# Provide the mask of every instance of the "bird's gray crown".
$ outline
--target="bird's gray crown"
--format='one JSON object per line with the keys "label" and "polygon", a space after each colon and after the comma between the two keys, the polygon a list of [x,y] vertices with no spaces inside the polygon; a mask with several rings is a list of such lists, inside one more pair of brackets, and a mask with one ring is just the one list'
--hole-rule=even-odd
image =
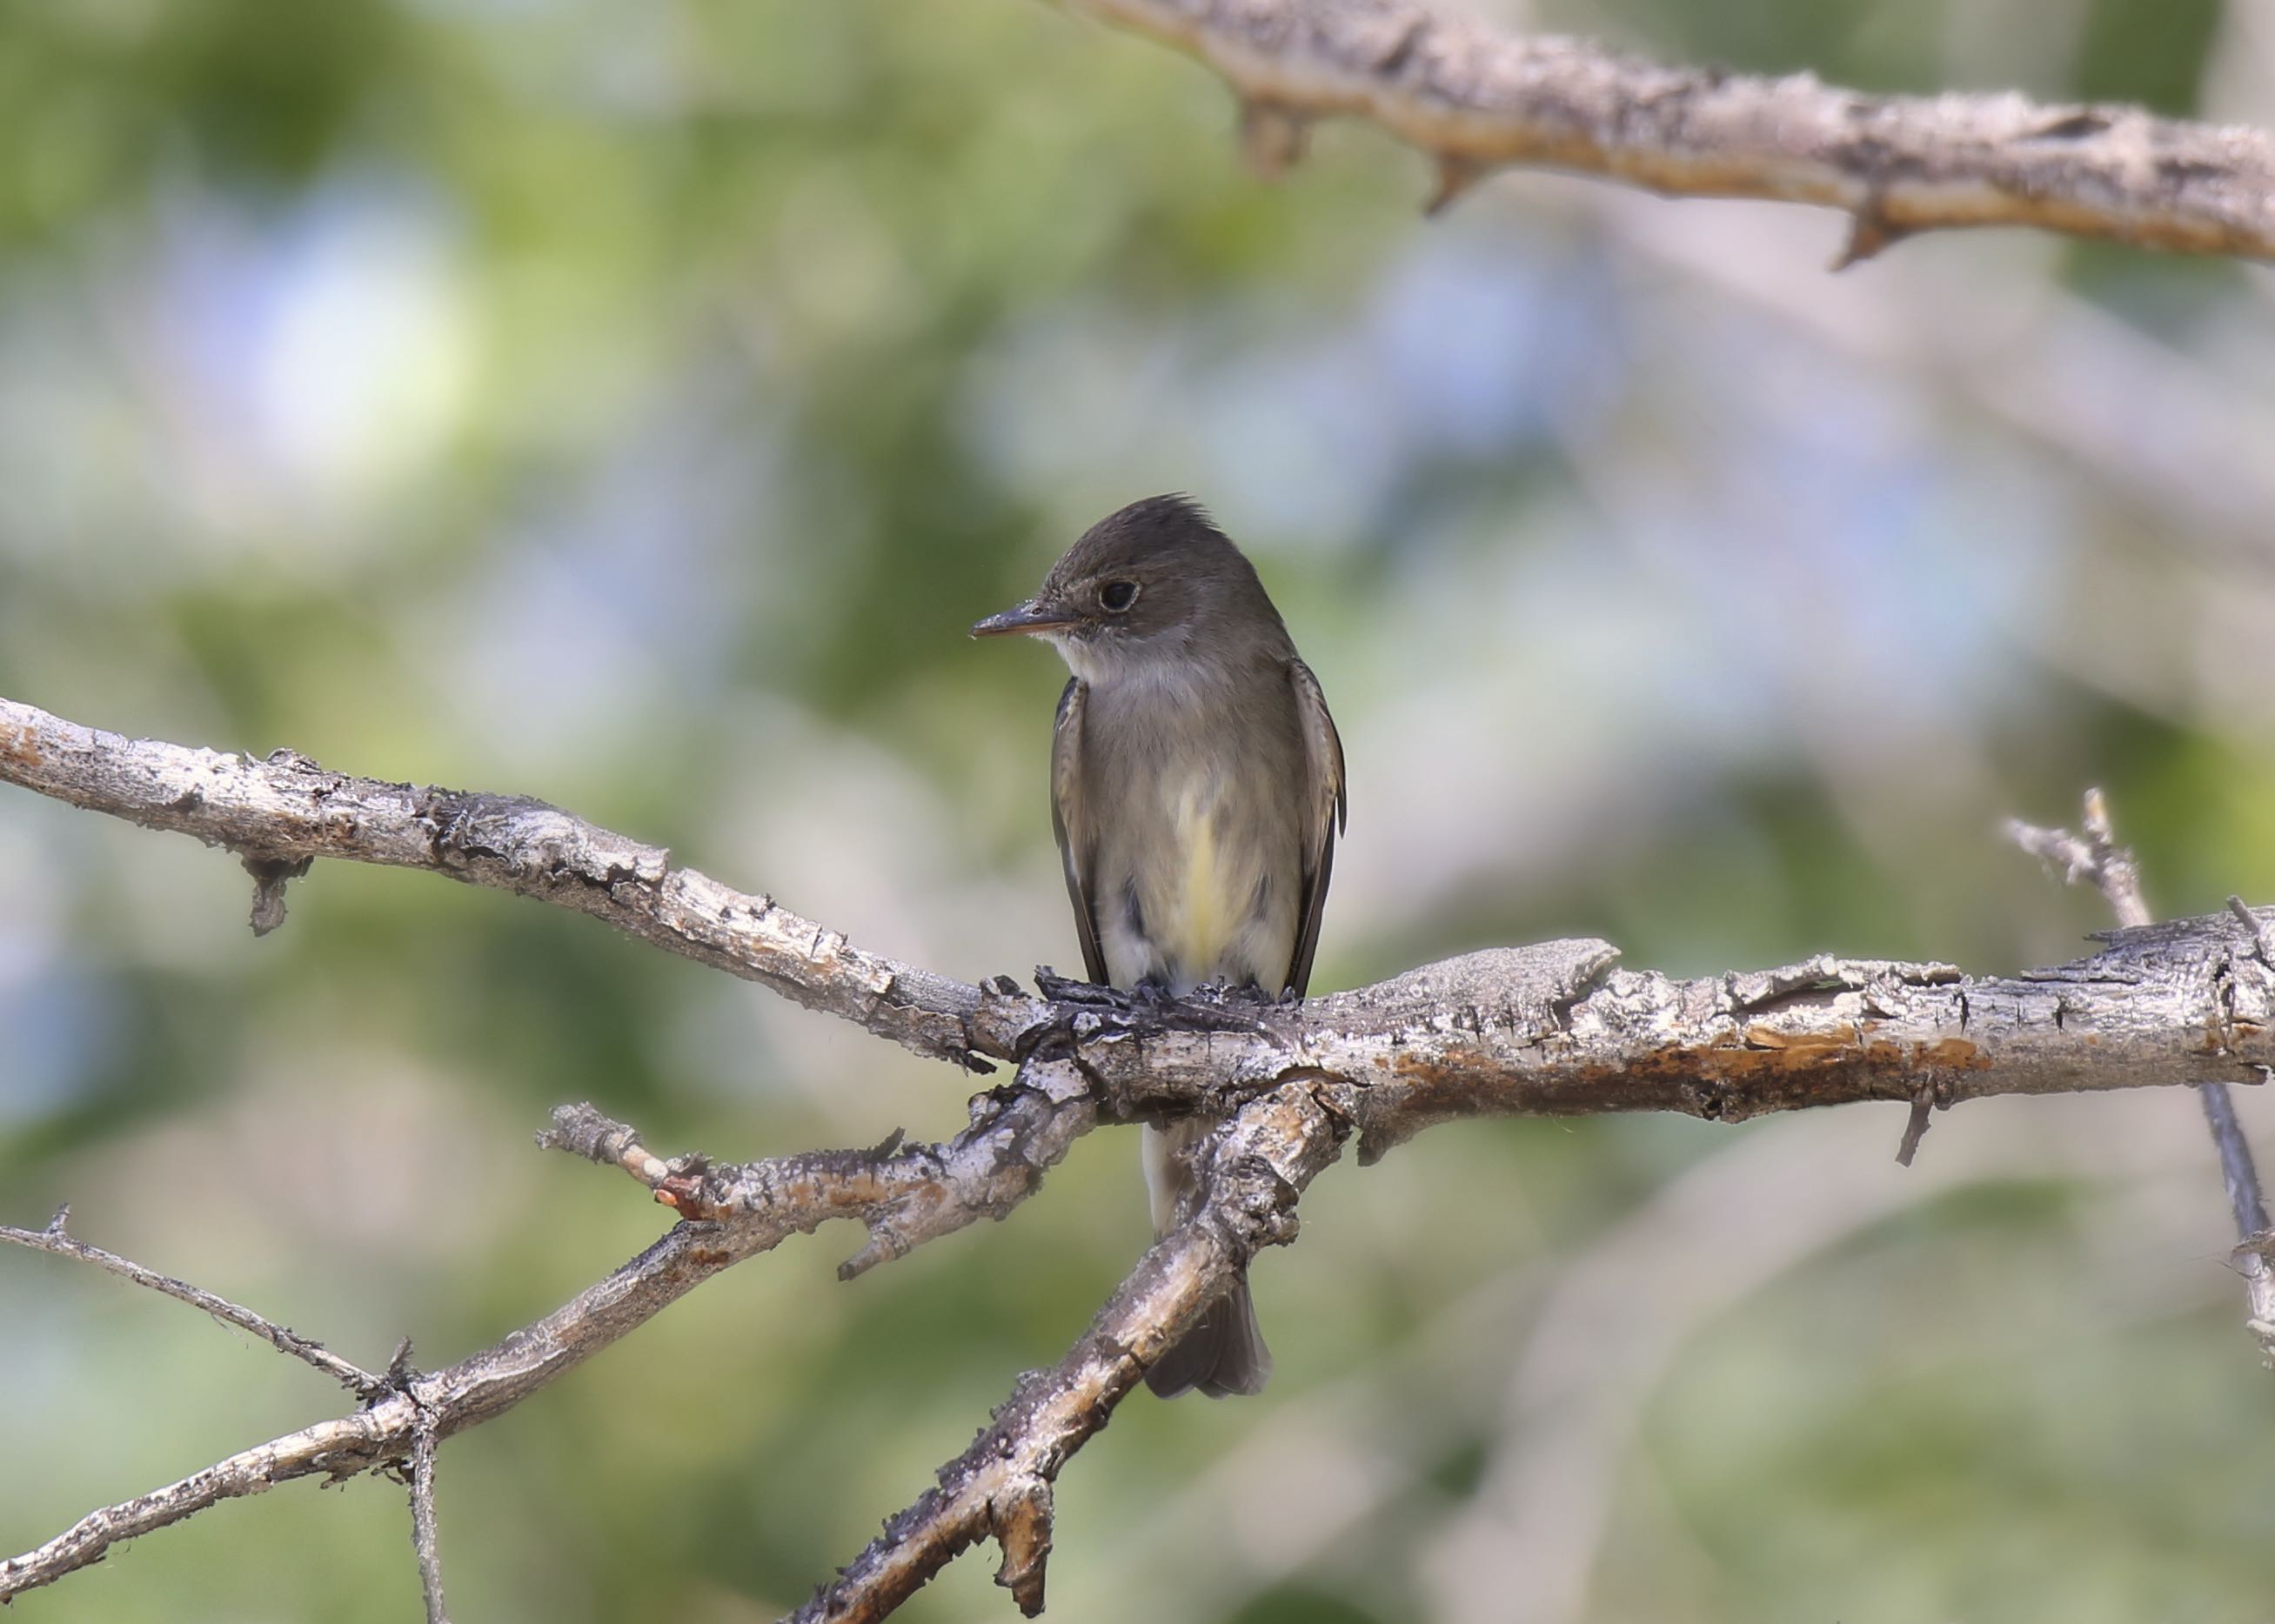
{"label": "bird's gray crown", "polygon": [[1251,563],[1197,502],[1183,495],[1163,495],[1136,502],[1093,525],[1049,570],[1034,606],[1065,621],[1050,633],[1077,672],[1095,680],[1112,676],[1117,668],[1168,658],[1233,658],[1293,653],[1283,624]]}

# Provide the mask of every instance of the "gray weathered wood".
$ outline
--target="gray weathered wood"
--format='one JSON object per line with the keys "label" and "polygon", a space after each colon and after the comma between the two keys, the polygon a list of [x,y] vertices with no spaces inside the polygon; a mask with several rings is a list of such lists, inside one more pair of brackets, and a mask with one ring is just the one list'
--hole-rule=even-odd
{"label": "gray weathered wood", "polygon": [[2263,131],[2162,118],[2125,105],[2040,104],[2017,94],[1884,96],[1826,85],[1807,72],[1774,79],[1654,63],[1574,38],[1510,35],[1483,21],[1399,0],[1077,0],[1080,10],[1189,51],[1222,73],[1244,102],[1243,141],[1252,162],[1271,175],[1301,154],[1303,123],[1326,115],[1367,118],[1437,159],[1441,168],[1438,207],[1497,167],[1523,164],[1600,175],[1671,195],[1753,198],[1821,204],[1847,212],[1854,224],[1842,264],[1868,257],[1905,235],[1959,226],[2020,225],[2180,252],[2275,257],[2275,145]]}
{"label": "gray weathered wood", "polygon": [[[1943,1107],[1983,1095],[2263,1080],[2275,1065],[2275,910],[2246,910],[2109,933],[2099,951],[2067,964],[2013,976],[1968,976],[1951,965],[1816,957],[1795,965],[1686,979],[1621,967],[1609,943],[1577,940],[1475,953],[1295,1005],[1221,993],[1157,1001],[1039,975],[1033,993],[1005,978],[972,986],[854,948],[824,927],[541,802],[351,778],[285,751],[261,759],[102,733],[0,699],[0,781],[235,851],[254,874],[256,930],[282,922],[283,888],[319,858],[419,868],[588,912],[644,940],[754,980],[926,1054],[977,1067],[1015,1062],[1013,1081],[973,1099],[969,1127],[944,1144],[813,1152],[736,1167],[660,1159],[588,1107],[564,1109],[548,1142],[631,1172],[690,1220],[556,1312],[441,1371],[397,1373],[365,1409],[242,1453],[159,1491],[103,1509],[0,1568],[0,1601],[99,1560],[117,1542],[282,1481],[414,1462],[431,1483],[431,1444],[504,1411],[727,1266],[836,1217],[867,1227],[849,1275],[1024,1199],[1077,1137],[1101,1122],[1197,1114],[1223,1119],[1203,1148],[1211,1173],[1198,1212],[1150,1251],[1056,1368],[1023,1379],[977,1442],[797,1617],[844,1621],[884,1617],[964,1547],[991,1537],[1005,1552],[1001,1579],[1025,1611],[1040,1609],[1057,1471],[1257,1250],[1293,1236],[1295,1200],[1354,1131],[1371,1157],[1431,1123],[1470,1115],[1668,1110],[1729,1122],[1770,1111],[1871,1099]],[[433,1528],[421,1523],[419,1549],[440,1609]]]}

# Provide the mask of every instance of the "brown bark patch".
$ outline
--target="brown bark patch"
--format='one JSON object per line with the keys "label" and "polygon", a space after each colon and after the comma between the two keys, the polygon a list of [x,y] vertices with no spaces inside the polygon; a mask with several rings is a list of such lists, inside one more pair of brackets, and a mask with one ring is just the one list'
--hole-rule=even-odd
{"label": "brown bark patch", "polygon": [[45,757],[34,742],[32,729],[19,725],[0,726],[0,759],[27,768],[39,767],[44,764]]}

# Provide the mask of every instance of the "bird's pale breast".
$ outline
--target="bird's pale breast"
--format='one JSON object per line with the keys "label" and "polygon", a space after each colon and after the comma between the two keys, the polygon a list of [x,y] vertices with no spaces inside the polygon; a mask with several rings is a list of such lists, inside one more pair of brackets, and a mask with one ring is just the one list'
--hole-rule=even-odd
{"label": "bird's pale breast", "polygon": [[1275,728],[1251,706],[1212,703],[1209,693],[1122,696],[1109,691],[1092,694],[1085,741],[1086,782],[1115,811],[1101,817],[1092,897],[1110,981],[1126,987],[1151,977],[1180,990],[1205,981],[1253,982],[1275,993],[1284,986],[1295,948],[1302,881],[1301,814],[1304,766],[1292,747],[1298,736],[1286,718]]}

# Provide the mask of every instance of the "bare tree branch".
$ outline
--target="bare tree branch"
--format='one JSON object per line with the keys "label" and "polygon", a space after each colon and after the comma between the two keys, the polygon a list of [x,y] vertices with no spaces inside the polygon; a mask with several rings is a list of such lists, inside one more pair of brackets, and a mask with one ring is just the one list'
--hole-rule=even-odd
{"label": "bare tree branch", "polygon": [[197,1308],[223,1324],[245,1330],[333,1379],[359,1398],[367,1398],[386,1386],[381,1379],[329,1351],[322,1345],[237,1303],[70,1236],[65,1229],[69,1206],[59,1209],[44,1229],[36,1231],[0,1225],[0,1241],[86,1262]]}
{"label": "bare tree branch", "polygon": [[1151,1249],[1059,1366],[1027,1375],[966,1452],[940,1469],[938,1485],[887,1523],[884,1532],[796,1614],[793,1624],[858,1624],[887,1616],[959,1552],[985,1538],[996,1538],[1004,1556],[997,1578],[1028,1617],[1043,1610],[1044,1564],[1052,1543],[1052,1486],[1063,1462],[1107,1422],[1115,1406],[1192,1324],[1259,1248],[1294,1238],[1296,1197],[1338,1152],[1349,1124],[1325,1097],[1295,1083],[1246,1106],[1213,1137],[1207,1194],[1195,1217]]}
{"label": "bare tree branch", "polygon": [[263,759],[118,736],[72,724],[31,706],[0,699],[0,780],[155,828],[179,831],[238,853],[256,875],[255,931],[281,921],[283,881],[321,857],[428,870],[469,883],[537,897],[593,915],[644,940],[765,985],[806,1007],[825,1007],[920,1054],[962,1061],[971,1058],[965,1026],[979,998],[978,989],[857,950],[842,937],[760,896],[746,895],[670,862],[669,852],[616,835],[537,800],[392,783],[333,774],[287,750]]}
{"label": "bare tree branch", "polygon": [[1120,1122],[1201,1112],[1212,1115],[1284,1081],[1325,1075],[1347,1088],[1369,1158],[1430,1123],[1464,1116],[1671,1110],[1721,1120],[1869,1099],[1950,1104],[1994,1093],[2084,1091],[2163,1082],[2255,1082],[2275,1055],[2275,975],[2238,920],[2226,914],[2113,934],[2094,957],[2015,977],[1968,977],[1953,966],[1817,957],[1797,965],[1684,980],[1618,968],[1616,948],[1586,939],[1473,953],[1363,988],[1284,1007],[1232,999],[1155,1003],[1045,975],[1035,997],[1002,978],[979,987],[850,947],[837,933],[670,861],[669,855],[532,799],[384,783],[330,772],[289,751],[261,759],[101,733],[0,699],[0,781],[250,855],[329,857],[423,869],[589,912],[656,945],[746,977],[925,1053],[973,1065],[984,1055],[1015,1063],[1054,1046],[1074,1055],[1100,1114]]}
{"label": "bare tree branch", "polygon": [[427,1624],[450,1624],[443,1592],[435,1498],[435,1478],[438,1441],[433,1424],[423,1422],[414,1427],[410,1468],[410,1484],[414,1552],[419,1574]]}
{"label": "bare tree branch", "polygon": [[[2250,1148],[2226,1083],[2210,1080],[2197,1084],[2197,1094],[2217,1152],[2239,1239],[2232,1261],[2245,1279],[2250,1313],[2246,1326],[2259,1341],[2264,1360],[2275,1366],[2275,1243]],[[2142,888],[2138,864],[2130,850],[2117,842],[2103,791],[2091,788],[2085,792],[2082,810],[2082,836],[2011,820],[2008,834],[2024,850],[2063,869],[2066,884],[2088,880],[2100,890],[2123,927],[2146,926],[2151,917]],[[2250,952],[2262,964],[2275,966],[2265,923],[2237,897],[2230,897],[2229,912],[2243,927]]]}
{"label": "bare tree branch", "polygon": [[[1366,1160],[1431,1123],[1477,1114],[1670,1110],[1720,1120],[1864,1099],[1907,1102],[1917,1111],[1984,1096],[2259,1078],[2275,1061],[2275,971],[2259,944],[2274,912],[2239,911],[2112,933],[2090,958],[2016,977],[1968,977],[1952,966],[1820,957],[1773,970],[1684,979],[1620,969],[1608,944],[1583,940],[1471,954],[1354,991],[1287,1006],[1221,993],[1160,1001],[1039,974],[1038,996],[1001,978],[975,987],[856,950],[822,927],[671,863],[667,856],[537,802],[350,779],[286,752],[261,760],[101,734],[0,699],[0,776],[65,801],[223,845],[259,865],[264,904],[291,867],[317,856],[421,868],[591,912],[646,940],[757,980],[925,1053],[974,1065],[983,1054],[1017,1064],[1013,1081],[974,1098],[965,1131],[941,1144],[814,1152],[730,1167],[654,1155],[630,1129],[585,1107],[563,1108],[542,1142],[625,1170],[689,1220],[572,1303],[469,1359],[425,1376],[401,1366],[360,1413],[276,1439],[152,1494],[96,1512],[51,1542],[0,1567],[0,1601],[96,1560],[115,1543],[282,1480],[410,1463],[418,1515],[431,1516],[432,1470],[420,1448],[503,1412],[723,1268],[836,1216],[864,1222],[869,1238],[841,1272],[849,1276],[978,1218],[1008,1213],[1079,1136],[1103,1122],[1211,1118],[1205,1197],[1193,1218],[1150,1251],[1057,1368],[1024,1379],[975,1444],[798,1616],[811,1620],[881,1618],[961,1549],[991,1537],[1003,1549],[1001,1579],[1028,1612],[1040,1608],[1056,1477],[1064,1462],[1258,1249],[1292,1236],[1296,1197],[1356,1131]],[[430,1530],[417,1533],[432,1608],[441,1607]]]}
{"label": "bare tree branch", "polygon": [[1673,195],[1757,198],[1829,205],[1851,215],[1852,232],[1840,265],[1870,257],[1902,236],[1943,228],[2017,224],[2180,252],[2275,258],[2275,146],[2263,132],[2162,118],[2120,105],[2038,105],[2018,94],[1886,96],[1829,87],[1807,73],[1772,79],[1655,64],[1575,39],[1509,36],[1480,21],[1441,15],[1405,0],[1078,0],[1079,9],[1188,51],[1221,72],[1243,101],[1247,149],[1268,175],[1299,154],[1302,122],[1335,114],[1365,117],[1436,159],[1441,172],[1435,208],[1494,169],[1522,164],[1596,174]]}
{"label": "bare tree branch", "polygon": [[653,1182],[671,1205],[707,1214],[706,1221],[687,1221],[562,1308],[465,1360],[426,1375],[404,1371],[358,1413],[287,1434],[154,1492],[94,1512],[36,1549],[0,1563],[0,1603],[100,1560],[114,1545],[181,1521],[222,1500],[261,1492],[283,1482],[319,1474],[336,1479],[408,1460],[423,1429],[438,1441],[503,1413],[727,1267],[837,1217],[856,1220],[911,1243],[1003,1211],[1039,1186],[1041,1175],[1096,1119],[1088,1100],[1055,1080],[1063,1065],[1038,1061],[1039,1082],[992,1090],[972,1100],[971,1126],[948,1144],[817,1152],[713,1170],[699,1157],[663,1163],[639,1151],[632,1132],[585,1107],[563,1107],[542,1142],[605,1163],[652,1165]]}
{"label": "bare tree branch", "polygon": [[407,1437],[409,1401],[397,1397],[351,1416],[321,1423],[240,1453],[164,1487],[89,1514],[67,1530],[31,1551],[0,1562],[0,1601],[7,1601],[101,1560],[112,1546],[176,1522],[224,1499],[258,1494],[284,1481],[322,1472],[335,1482],[388,1461],[389,1441],[399,1427]]}
{"label": "bare tree branch", "polygon": [[[1579,1114],[1666,1109],[1720,1121],[1862,1099],[1912,1102],[1924,1088],[1938,1107],[1992,1094],[2066,1091],[2181,1082],[2258,1082],[2275,1051],[2275,982],[2236,920],[2226,913],[2108,934],[2101,952],[2075,963],[2008,977],[1969,977],[1947,965],[1817,958],[1779,969],[1685,980],[1614,968],[1615,952],[1603,942],[1568,941],[1471,954],[1355,991],[1252,1011],[1248,1031],[1182,1030],[1179,1008],[1155,1014],[1111,995],[1045,978],[1084,1067],[1101,1084],[1100,1107],[1117,1118],[1168,1114],[1299,1076],[1323,1076],[1343,1086],[1368,1159],[1432,1122],[1478,1114]],[[1062,1014],[1079,992],[1101,1008],[1093,1028]]]}

